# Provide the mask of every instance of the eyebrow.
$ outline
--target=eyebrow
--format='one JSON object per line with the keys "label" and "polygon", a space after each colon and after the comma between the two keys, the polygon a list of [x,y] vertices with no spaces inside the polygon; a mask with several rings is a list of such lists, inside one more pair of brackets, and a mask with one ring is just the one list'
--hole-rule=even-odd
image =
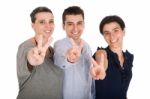
{"label": "eyebrow", "polygon": [[[70,21],[66,21],[66,23],[75,23],[71,21]],[[79,21],[76,23],[80,23],[85,21]]]}
{"label": "eyebrow", "polygon": [[[121,28],[117,26],[118,27],[113,28],[113,30],[120,29],[121,29]],[[103,33],[110,32],[106,30],[102,32],[105,32]]]}
{"label": "eyebrow", "polygon": [[116,27],[113,29],[120,29],[120,27]]}

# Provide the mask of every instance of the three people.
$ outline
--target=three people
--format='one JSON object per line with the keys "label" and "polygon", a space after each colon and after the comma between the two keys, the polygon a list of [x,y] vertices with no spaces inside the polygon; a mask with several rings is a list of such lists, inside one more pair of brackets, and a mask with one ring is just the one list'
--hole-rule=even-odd
{"label": "three people", "polygon": [[49,8],[45,7],[38,7],[34,9],[30,15],[31,17],[32,27],[35,32],[35,36],[25,41],[19,46],[17,54],[17,73],[19,84],[19,92],[17,98],[18,99],[62,99],[62,89],[63,73],[62,69],[61,69],[55,65],[54,66],[53,57],[54,52],[52,47],[48,45],[51,43],[52,39],[51,35],[52,35],[54,28],[54,17],[52,12]]}
{"label": "three people", "polygon": [[[132,75],[133,55],[127,51],[124,53],[122,49],[123,45],[123,38],[125,34],[125,24],[123,20],[118,16],[106,16],[101,22],[99,28],[101,33],[108,44],[107,48],[98,48],[93,56],[96,61],[92,60],[92,52],[90,46],[81,38],[84,28],[84,12],[80,7],[76,6],[70,6],[64,10],[62,17],[64,31],[66,31],[66,38],[56,41],[54,45],[54,49],[48,45],[51,43],[52,39],[51,35],[52,35],[54,28],[54,17],[52,12],[49,8],[45,7],[38,7],[32,11],[31,15],[32,27],[35,32],[35,36],[25,41],[19,46],[17,56],[17,72],[19,84],[19,93],[16,99],[79,99],[94,99],[94,92],[96,99],[127,99],[127,92]],[[93,83],[92,76],[95,80],[95,83]],[[95,66],[91,67],[91,62]],[[91,75],[89,75],[89,70],[91,70]]]}
{"label": "three people", "polygon": [[[127,93],[131,78],[132,78],[133,57],[133,54],[129,53],[129,51],[127,51],[123,52],[123,40],[125,33],[125,24],[123,20],[118,16],[114,15],[110,16],[107,16],[103,19],[102,20],[99,27],[100,31],[108,45],[108,47],[104,48],[98,48],[94,55],[93,56],[97,62],[98,64],[102,61],[103,61],[103,65],[100,66],[103,66],[105,68],[106,72],[106,74],[105,79],[101,80],[95,80],[96,98],[97,99],[127,99]],[[94,69],[96,71],[99,71],[99,68],[95,67],[91,68]],[[95,77],[99,75],[95,72],[94,75]]]}

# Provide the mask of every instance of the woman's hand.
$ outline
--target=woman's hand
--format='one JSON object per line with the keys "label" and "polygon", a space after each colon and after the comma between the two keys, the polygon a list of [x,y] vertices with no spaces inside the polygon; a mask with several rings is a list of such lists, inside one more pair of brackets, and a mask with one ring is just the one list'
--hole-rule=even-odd
{"label": "woman's hand", "polygon": [[93,65],[90,70],[90,75],[91,73],[92,78],[96,80],[103,79],[105,78],[106,74],[104,66],[105,62],[104,59],[105,59],[103,54],[101,54],[100,59],[98,63],[92,58],[91,61]]}
{"label": "woman's hand", "polygon": [[46,52],[49,46],[52,41],[52,37],[48,37],[50,38],[47,40],[48,41],[44,43],[44,40],[42,35],[36,35],[35,38],[35,40],[37,43],[36,47],[33,48],[29,50],[28,55],[27,53],[27,58],[30,65],[35,66],[42,64],[45,58]]}

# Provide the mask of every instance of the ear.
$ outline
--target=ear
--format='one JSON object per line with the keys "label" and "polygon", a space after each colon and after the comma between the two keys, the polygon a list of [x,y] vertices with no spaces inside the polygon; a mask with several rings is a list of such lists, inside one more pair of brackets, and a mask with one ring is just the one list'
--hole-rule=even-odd
{"label": "ear", "polygon": [[125,35],[126,30],[124,28],[123,33],[124,37]]}
{"label": "ear", "polygon": [[31,23],[31,26],[34,30],[34,23]]}
{"label": "ear", "polygon": [[62,27],[64,31],[65,29],[65,24],[63,22]]}
{"label": "ear", "polygon": [[83,28],[85,28],[85,21],[83,24]]}

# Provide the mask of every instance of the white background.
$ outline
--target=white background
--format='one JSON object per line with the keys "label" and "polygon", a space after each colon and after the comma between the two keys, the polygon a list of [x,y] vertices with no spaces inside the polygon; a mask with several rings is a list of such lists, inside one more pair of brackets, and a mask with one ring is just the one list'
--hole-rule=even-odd
{"label": "white background", "polygon": [[150,16],[149,12],[150,6],[149,0],[109,0],[23,0],[1,0],[0,3],[0,61],[0,99],[15,99],[18,93],[18,84],[16,72],[16,56],[18,45],[28,38],[33,37],[34,33],[32,29],[29,15],[34,8],[38,6],[46,6],[50,8],[53,12],[55,17],[55,23],[56,27],[53,35],[54,39],[53,43],[58,39],[65,37],[65,33],[62,29],[62,14],[63,10],[69,6],[76,5],[80,6],[84,10],[85,14],[85,28],[84,33],[82,37],[84,39],[89,43],[94,53],[97,47],[97,46],[101,46],[105,47],[106,43],[100,34],[98,26],[102,18],[107,15],[112,15],[116,14],[123,18],[126,24],[126,34],[124,40],[124,50],[127,49],[134,54],[135,58],[134,59],[133,76],[128,92],[128,99],[150,99],[149,91],[150,87],[150,70],[149,72],[150,66],[149,59],[148,59],[150,48],[148,42],[150,42]]}

